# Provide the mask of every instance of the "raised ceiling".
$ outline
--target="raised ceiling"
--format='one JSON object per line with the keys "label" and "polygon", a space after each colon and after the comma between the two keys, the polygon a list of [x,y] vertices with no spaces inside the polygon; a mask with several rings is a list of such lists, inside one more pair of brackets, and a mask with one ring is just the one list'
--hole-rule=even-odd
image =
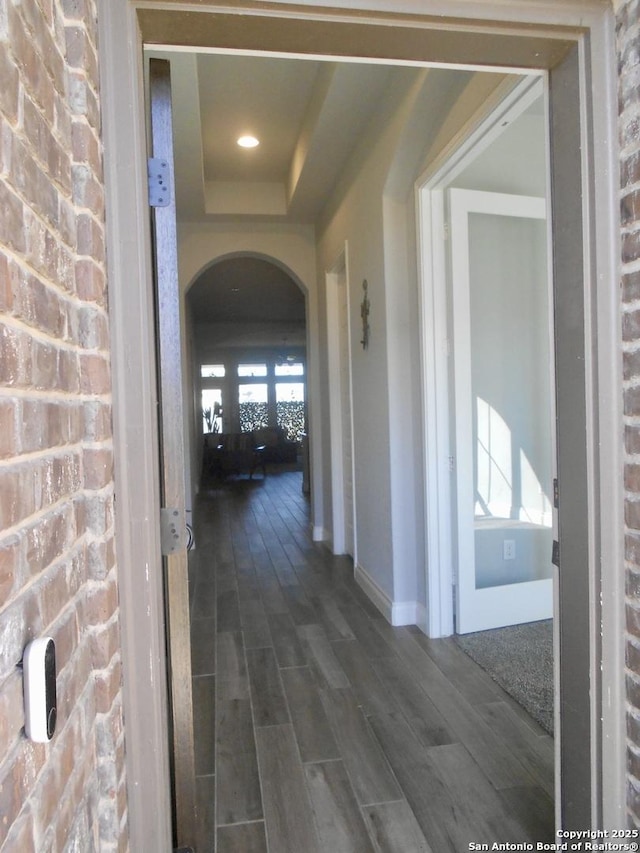
{"label": "raised ceiling", "polygon": [[[374,113],[394,68],[377,64],[206,53],[150,50],[147,55],[170,59],[172,77],[176,187],[178,219],[184,221],[237,217],[248,217],[313,224],[326,201],[350,155]],[[249,132],[261,141],[257,149],[241,149],[235,144],[238,137]]]}
{"label": "raised ceiling", "polygon": [[[313,61],[287,60],[265,57],[205,54],[197,56],[197,66],[202,137],[204,177],[206,181],[231,181],[286,182],[308,103],[312,95],[319,69],[319,63]],[[261,143],[257,148],[245,150],[235,143],[242,134],[255,135]]]}

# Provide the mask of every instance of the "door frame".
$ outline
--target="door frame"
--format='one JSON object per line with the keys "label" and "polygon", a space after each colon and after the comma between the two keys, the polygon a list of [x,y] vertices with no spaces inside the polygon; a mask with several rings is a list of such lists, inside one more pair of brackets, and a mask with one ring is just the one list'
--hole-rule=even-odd
{"label": "door frame", "polygon": [[422,415],[425,452],[425,525],[427,545],[427,616],[426,633],[432,638],[449,636],[454,633],[455,600],[451,589],[457,586],[454,534],[452,523],[453,492],[451,484],[455,473],[455,463],[451,441],[450,404],[451,396],[450,359],[453,348],[453,330],[449,328],[448,288],[448,227],[445,200],[446,189],[465,168],[500,135],[504,123],[510,123],[543,93],[543,77],[533,75],[519,82],[506,80],[481,107],[480,111],[463,126],[450,146],[418,179],[415,184],[420,310],[420,327],[423,385]]}
{"label": "door frame", "polygon": [[578,51],[572,79],[579,92],[579,129],[588,154],[588,193],[583,202],[584,229],[590,240],[586,284],[587,321],[585,333],[590,356],[587,393],[590,476],[598,508],[588,546],[592,596],[589,606],[594,685],[602,726],[597,728],[591,763],[594,778],[593,825],[614,829],[625,825],[624,692],[624,626],[622,562],[621,394],[619,296],[612,283],[619,280],[619,234],[615,23],[611,7],[597,0],[570,3],[553,0],[520,0],[510,3],[481,0],[300,0],[295,6],[275,0],[269,4],[209,0],[195,4],[181,0],[98,0],[98,5],[112,357],[115,468],[118,502],[127,511],[115,513],[119,581],[130,843],[135,850],[170,850],[169,767],[166,738],[167,698],[161,577],[152,568],[160,565],[156,416],[152,280],[146,182],[146,145],[143,106],[142,43],[150,43],[328,56],[426,64],[433,60],[476,68],[549,69],[573,46]]}
{"label": "door frame", "polygon": [[[327,310],[327,346],[329,389],[329,406],[331,461],[332,533],[332,549],[334,554],[345,554],[347,545],[346,536],[346,514],[349,510],[352,514],[353,552],[354,565],[357,565],[357,547],[353,442],[351,349],[351,326],[349,292],[348,245],[347,244],[330,270],[325,274]],[[348,362],[346,366],[347,392],[350,404],[347,412],[343,404],[345,390],[343,386],[345,372],[342,363],[340,300],[339,291],[341,286],[345,287],[346,295],[348,338],[347,342]],[[350,421],[352,499],[350,508],[345,501],[345,478],[344,427],[346,417]],[[344,285],[339,284],[341,275],[344,279]]]}
{"label": "door frame", "polygon": [[447,219],[445,207],[445,188],[485,149],[500,135],[503,122],[510,122],[542,93],[542,77],[531,76],[518,83],[512,80],[505,81],[460,130],[451,143],[415,183],[421,347],[423,387],[422,414],[425,460],[425,505],[427,610],[426,633],[431,637],[444,637],[454,634],[454,597],[451,591],[456,585],[452,512],[454,460],[451,445],[449,364],[452,346],[447,303],[448,260],[447,255]]}

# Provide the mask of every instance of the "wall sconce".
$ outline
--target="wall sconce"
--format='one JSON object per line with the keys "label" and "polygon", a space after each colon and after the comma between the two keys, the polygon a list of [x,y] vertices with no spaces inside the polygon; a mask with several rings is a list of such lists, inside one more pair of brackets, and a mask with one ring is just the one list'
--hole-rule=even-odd
{"label": "wall sconce", "polygon": [[370,302],[368,296],[368,283],[365,278],[362,285],[363,289],[363,296],[361,304],[362,332],[362,336],[361,343],[364,350],[368,349],[370,332],[369,320],[370,306]]}

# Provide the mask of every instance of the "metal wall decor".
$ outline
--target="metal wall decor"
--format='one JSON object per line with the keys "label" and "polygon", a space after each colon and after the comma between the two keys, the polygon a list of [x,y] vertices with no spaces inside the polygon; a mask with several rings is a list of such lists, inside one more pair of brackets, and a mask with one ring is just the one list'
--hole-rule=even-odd
{"label": "metal wall decor", "polygon": [[364,350],[368,349],[370,333],[369,319],[370,307],[370,302],[368,296],[368,283],[365,278],[362,285],[363,289],[363,296],[361,304],[362,332],[362,336],[361,343]]}

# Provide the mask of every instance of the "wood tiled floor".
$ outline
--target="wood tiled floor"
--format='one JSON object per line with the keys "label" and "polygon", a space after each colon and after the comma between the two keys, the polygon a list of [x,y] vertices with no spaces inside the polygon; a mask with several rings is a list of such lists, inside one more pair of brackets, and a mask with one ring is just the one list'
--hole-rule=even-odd
{"label": "wood tiled floor", "polygon": [[553,841],[553,743],[550,737],[450,640],[430,640],[414,628],[391,628],[354,583],[351,559],[336,557],[310,539],[308,504],[301,494],[299,473],[273,471],[264,479],[230,481],[205,489],[196,512],[196,550],[191,554],[192,650],[199,820],[198,853],[367,853],[468,852],[470,842]]}

